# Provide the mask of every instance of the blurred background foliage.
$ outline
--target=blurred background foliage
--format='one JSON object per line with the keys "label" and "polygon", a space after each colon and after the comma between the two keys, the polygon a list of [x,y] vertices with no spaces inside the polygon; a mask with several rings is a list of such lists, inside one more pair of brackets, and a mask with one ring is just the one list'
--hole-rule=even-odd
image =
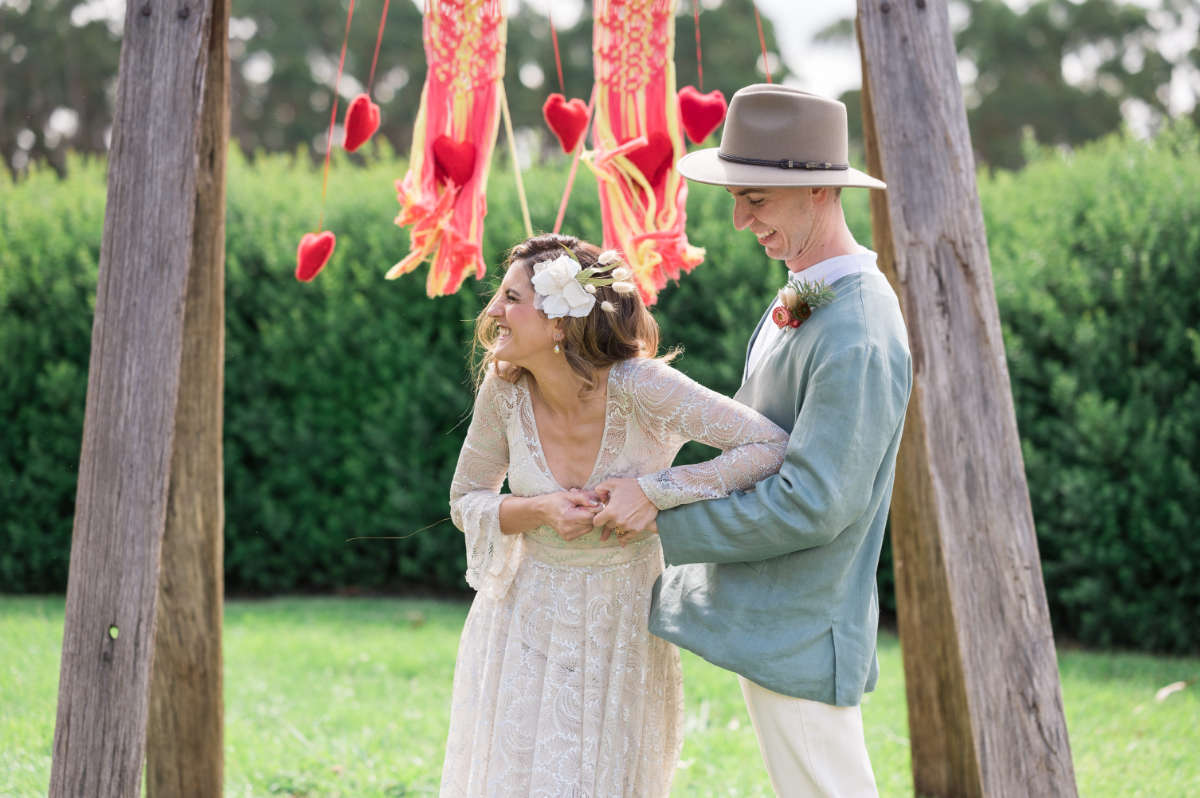
{"label": "blurred background foliage", "polygon": [[[1148,0],[1134,3],[1127,0],[956,0],[949,5],[958,54],[958,71],[965,97],[972,140],[978,162],[992,167],[1019,168],[1025,161],[1025,136],[1047,145],[1072,146],[1093,140],[1128,123],[1142,135],[1152,135],[1172,118],[1189,117],[1200,124],[1200,38],[1200,2],[1196,0]],[[854,43],[854,19],[842,19],[816,34],[816,41]],[[853,136],[861,138],[860,90],[851,90],[840,97],[848,106]]]}
{"label": "blurred background foliage", "polygon": [[[0,0],[0,150],[10,170],[21,173],[31,162],[46,160],[62,172],[68,152],[105,153],[115,95],[123,17],[110,17],[102,0]],[[235,0],[230,20],[231,96],[231,135],[246,154],[307,150],[314,157],[323,157],[348,0],[289,0],[285,9],[275,0]],[[548,16],[522,2],[507,24],[506,81],[514,123],[525,151],[535,160],[562,150],[543,122],[541,108],[550,93],[560,91]],[[381,107],[381,127],[375,139],[387,141],[396,152],[407,152],[426,71],[421,12],[412,0],[390,2],[372,94]],[[702,32],[712,46],[704,48],[705,90],[720,89],[729,97],[739,87],[765,79],[758,69],[758,37],[751,0],[725,0],[706,4],[700,20]],[[345,103],[367,86],[383,3],[358,2],[349,35],[334,142],[340,142]],[[591,2],[584,0],[581,15],[555,21],[567,96],[587,101],[592,83]],[[692,4],[684,0],[678,8],[676,60],[679,87],[697,81]],[[769,18],[762,18],[768,51],[778,50]],[[772,79],[786,80],[787,70],[773,57]],[[722,41],[740,41],[740,47],[715,47],[718,31]]]}
{"label": "blurred background foliage", "polygon": [[[1188,116],[1200,123],[1200,0],[954,0],[948,5],[959,54],[959,69],[978,161],[993,167],[1018,168],[1023,162],[1023,130],[1045,145],[1078,145],[1130,124],[1143,135],[1153,134],[1170,118]],[[45,159],[61,172],[69,151],[105,153],[116,86],[123,4],[112,0],[0,0],[0,153],[11,172],[22,173],[30,163]],[[230,25],[232,72],[232,135],[245,153],[307,151],[314,157],[323,156],[334,82],[349,0],[290,0],[285,14],[274,0],[235,0]],[[547,14],[521,1],[508,24],[506,84],[523,156],[532,163],[554,156],[558,146],[541,119],[542,102],[559,87]],[[398,0],[390,5],[373,91],[383,111],[379,136],[397,152],[407,152],[425,73],[421,14],[414,0]],[[704,90],[719,89],[728,97],[741,86],[762,80],[752,0],[703,0],[699,21],[704,43]],[[566,96],[587,100],[592,81],[591,1],[558,4],[557,28]],[[340,107],[363,88],[368,78],[382,3],[358,3],[350,33]],[[678,0],[675,57],[678,86],[698,82],[692,1]],[[842,20],[817,33],[812,44],[854,47],[853,20]],[[774,81],[790,80],[769,15],[761,16]],[[855,137],[861,135],[858,90],[844,93]]]}
{"label": "blurred background foliage", "polygon": [[[956,0],[949,5],[973,141],[1017,415],[1055,629],[1082,642],[1174,652],[1200,651],[1200,200],[1200,138],[1192,121],[1200,120],[1200,0]],[[471,323],[497,275],[435,302],[424,298],[423,271],[389,284],[381,275],[407,251],[407,234],[390,223],[397,210],[392,181],[402,175],[425,68],[420,15],[414,2],[392,2],[374,89],[384,113],[380,135],[358,154],[335,153],[326,226],[339,232],[338,254],[313,284],[293,280],[295,241],[316,219],[330,100],[348,1],[295,0],[285,14],[267,0],[236,0],[231,25],[233,150],[228,191],[225,436],[227,586],[231,592],[463,590],[461,538],[449,523],[446,494],[472,401],[466,362]],[[105,161],[123,23],[109,0],[0,0],[0,255],[0,584],[6,592],[62,591],[66,582],[105,191]],[[693,186],[688,202],[688,235],[708,251],[704,265],[662,294],[656,311],[667,344],[685,347],[679,367],[726,394],[737,389],[746,339],[782,275],[749,236],[732,232],[723,190]],[[551,227],[566,177],[567,162],[541,120],[541,104],[558,86],[548,18],[523,2],[508,25],[508,87],[535,227]],[[703,1],[705,88],[726,92],[763,78],[751,48],[716,43],[758,41],[750,0]],[[501,147],[491,175],[484,255],[494,265],[523,233],[506,146]],[[580,15],[556,20],[567,95],[586,98],[592,82],[590,3]],[[380,7],[358,4],[341,89],[347,99],[364,87]],[[581,167],[564,230],[598,241],[601,222],[593,178]],[[676,25],[677,83],[696,83],[693,8],[681,0]],[[865,192],[846,192],[847,215],[859,241],[871,240]],[[853,43],[853,22],[847,19],[820,32],[816,41]],[[885,611],[894,609],[890,556],[886,548],[879,578]],[[859,136],[857,91],[842,95]],[[769,18],[763,16],[768,51],[779,50]],[[681,461],[709,456],[702,446],[688,445]],[[776,58],[772,77],[789,80]]]}
{"label": "blurred background foliage", "polygon": [[[1117,134],[1071,152],[1025,143],[1023,171],[981,174],[980,189],[1023,449],[1053,621],[1059,633],[1086,643],[1184,653],[1200,649],[1200,336],[1200,137],[1185,119],[1148,141]],[[304,154],[231,157],[228,194],[225,424],[226,584],[233,595],[305,591],[464,591],[462,538],[448,521],[448,488],[473,400],[467,368],[471,323],[498,278],[494,271],[448,298],[424,297],[424,270],[388,283],[382,274],[408,250],[406,233],[390,223],[397,211],[393,182],[406,166],[384,143],[368,162],[335,154],[326,219],[339,238],[334,259],[310,285],[293,279],[295,241],[317,218],[321,174]],[[66,583],[105,192],[104,160],[73,155],[62,179],[49,166],[35,166],[18,182],[0,177],[0,581],[5,592],[58,592]],[[687,197],[690,240],[707,248],[706,262],[662,295],[656,310],[666,344],[685,348],[678,367],[718,391],[732,393],[738,386],[746,340],[783,275],[783,265],[766,259],[750,234],[731,230],[729,196],[719,188],[699,186]],[[524,234],[510,166],[503,153],[492,167],[484,256],[495,265]],[[567,175],[562,162],[524,173],[535,227],[550,228]],[[563,229],[598,241],[601,219],[593,178],[582,168]],[[850,223],[860,241],[871,241],[866,191],[847,191],[844,198]],[[879,576],[885,611],[894,608],[887,551]],[[688,448],[685,459],[707,456],[701,448]]]}

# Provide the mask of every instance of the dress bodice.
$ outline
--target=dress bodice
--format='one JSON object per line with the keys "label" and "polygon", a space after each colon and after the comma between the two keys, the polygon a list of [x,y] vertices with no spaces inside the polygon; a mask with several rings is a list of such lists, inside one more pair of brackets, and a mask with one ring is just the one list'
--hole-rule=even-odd
{"label": "dress bodice", "polygon": [[[704,387],[659,360],[640,358],[615,363],[608,373],[604,428],[601,445],[587,482],[581,486],[561,486],[551,472],[542,447],[526,375],[512,383],[490,374],[480,388],[473,417],[451,488],[452,518],[468,536],[468,581],[479,589],[486,571],[509,578],[526,540],[534,557],[567,564],[594,565],[622,562],[639,555],[641,541],[653,538],[645,533],[621,546],[615,536],[602,542],[599,529],[567,542],[546,525],[519,535],[499,535],[498,515],[505,476],[512,496],[537,496],[573,487],[589,489],[612,477],[635,477],[650,500],[661,509],[746,488],[779,468],[788,437],[780,428],[746,406]],[[703,463],[671,468],[670,463],[687,440],[698,440],[723,450],[721,455]]]}

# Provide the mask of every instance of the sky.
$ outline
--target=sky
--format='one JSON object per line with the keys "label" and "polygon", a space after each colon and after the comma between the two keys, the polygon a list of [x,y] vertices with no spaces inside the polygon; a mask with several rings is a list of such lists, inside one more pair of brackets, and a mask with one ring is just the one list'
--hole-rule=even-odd
{"label": "sky", "polygon": [[[756,0],[760,13],[773,23],[782,58],[796,78],[790,82],[800,88],[816,93],[834,97],[846,90],[856,88],[861,84],[861,71],[856,48],[850,45],[810,45],[812,35],[838,19],[854,16],[856,9],[856,0]],[[125,0],[85,0],[74,7],[71,20],[76,24],[83,24],[94,19],[120,20],[124,16]],[[545,13],[553,7],[556,21],[567,28],[577,21],[582,11],[581,0],[507,0],[511,11],[523,3]],[[722,0],[700,0],[702,15],[704,8],[719,5]],[[676,0],[680,8],[690,8],[690,0]],[[0,0],[0,6],[10,1],[20,5],[21,0]],[[746,47],[757,49],[757,42],[747,42]],[[415,5],[420,6],[424,0],[413,0]],[[701,16],[701,33],[706,34]]]}
{"label": "sky", "polygon": [[[772,22],[780,50],[779,54],[794,76],[789,83],[805,90],[832,97],[861,86],[861,66],[856,46],[851,43],[819,44],[811,41],[815,34],[836,20],[855,16],[857,0],[755,0],[760,13]],[[93,19],[107,19],[116,26],[124,14],[126,0],[77,0],[71,15],[73,24],[82,24]],[[523,3],[545,14],[553,8],[555,21],[569,27],[577,22],[583,10],[582,0],[505,0],[511,14]],[[1200,94],[1200,69],[1178,74],[1169,88],[1169,105],[1175,113],[1188,112]],[[1185,52],[1195,45],[1200,16],[1192,10],[1184,29],[1165,33],[1158,44],[1161,51]],[[1069,82],[1075,73],[1086,76],[1089,65],[1081,63],[1064,63],[1064,72]],[[699,0],[701,7],[701,33],[705,34],[703,8],[719,6],[723,0]],[[1013,8],[1021,9],[1029,5],[1030,0],[1006,0]],[[0,0],[0,5],[26,5],[32,0]],[[1156,0],[1128,0],[1150,8],[1156,4]],[[676,0],[679,8],[690,9],[692,0]],[[758,42],[746,42],[745,47],[756,50]],[[419,8],[426,0],[411,0]],[[706,37],[710,43],[714,34],[709,31]]]}
{"label": "sky", "polygon": [[[848,44],[832,46],[811,43],[813,35],[835,21],[856,15],[856,0],[828,0],[801,2],[797,0],[756,0],[760,13],[772,20],[783,61],[797,77],[791,83],[804,90],[834,98],[843,92],[861,87],[861,67],[857,47]],[[703,19],[700,27],[703,35]]]}
{"label": "sky", "polygon": [[[856,47],[848,44],[835,46],[811,45],[812,35],[839,19],[855,16],[857,0],[754,0],[761,14],[773,24],[782,59],[795,76],[789,83],[807,91],[833,97],[849,89],[859,88],[861,81],[861,68]],[[555,23],[570,28],[579,18],[583,7],[580,0],[509,0],[510,11],[524,4],[545,14],[553,8]],[[702,45],[714,35],[704,27],[703,9],[720,5],[721,0],[700,0]],[[691,9],[691,0],[677,0],[677,7],[686,10]],[[758,52],[757,40],[744,44],[752,52]],[[414,0],[419,6],[421,0]]]}

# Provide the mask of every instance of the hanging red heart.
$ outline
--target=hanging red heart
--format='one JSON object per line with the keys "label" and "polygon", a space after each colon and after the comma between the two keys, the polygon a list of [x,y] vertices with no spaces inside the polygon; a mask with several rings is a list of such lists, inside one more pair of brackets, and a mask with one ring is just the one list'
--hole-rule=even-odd
{"label": "hanging red heart", "polygon": [[297,280],[309,282],[318,274],[328,261],[333,253],[336,241],[335,235],[330,231],[324,231],[317,233],[306,233],[302,238],[297,249],[297,266],[295,274]]}
{"label": "hanging red heart", "polygon": [[627,157],[646,177],[651,186],[656,186],[672,163],[674,150],[670,137],[664,133],[658,131],[649,134],[647,143],[629,152]]}
{"label": "hanging red heart", "polygon": [[588,111],[585,103],[577,97],[567,101],[561,93],[552,93],[543,105],[542,112],[547,124],[559,141],[564,153],[570,153],[574,151],[588,124]]}
{"label": "hanging red heart", "polygon": [[687,136],[693,143],[698,144],[705,140],[721,123],[725,117],[727,106],[724,95],[718,89],[702,95],[695,87],[688,85],[679,90],[678,99],[682,123]]}
{"label": "hanging red heart", "polygon": [[434,141],[432,147],[435,163],[435,176],[440,180],[447,180],[460,187],[466,184],[474,172],[476,153],[474,146],[468,142],[458,142],[446,135],[440,135]]}
{"label": "hanging red heart", "polygon": [[345,134],[343,147],[349,152],[353,152],[364,143],[377,131],[380,123],[380,110],[378,105],[372,102],[367,94],[361,93],[352,100],[348,107],[344,124]]}

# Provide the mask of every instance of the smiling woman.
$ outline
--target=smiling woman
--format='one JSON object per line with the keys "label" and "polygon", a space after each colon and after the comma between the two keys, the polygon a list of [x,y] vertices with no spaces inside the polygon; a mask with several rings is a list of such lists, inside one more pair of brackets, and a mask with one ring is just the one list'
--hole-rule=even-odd
{"label": "smiling woman", "polygon": [[[597,246],[570,236],[544,235],[529,239],[511,250],[505,265],[505,277],[497,293],[476,319],[476,340],[481,356],[476,366],[477,384],[492,370],[509,382],[517,382],[529,369],[528,360],[546,354],[560,355],[581,380],[586,390],[594,390],[598,384],[597,373],[619,361],[640,356],[654,356],[659,346],[659,326],[636,292],[614,277],[625,277],[628,270],[623,263],[605,258]],[[558,285],[564,295],[590,297],[594,302],[574,303],[586,312],[564,312],[552,319],[553,311],[542,312],[547,303],[561,298],[539,295],[534,282]],[[564,259],[575,265],[575,274],[564,275],[565,284],[554,277],[555,262]],[[575,279],[578,274],[590,271],[603,275],[583,283]],[[537,275],[546,270],[549,282]],[[591,309],[597,303],[600,313]]]}
{"label": "smiling woman", "polygon": [[[499,291],[477,320],[477,340],[483,353],[474,412],[451,487],[451,516],[465,536],[468,582],[477,592],[464,628],[457,662],[441,795],[593,795],[665,798],[682,745],[682,695],[679,651],[647,630],[651,594],[664,562],[655,527],[658,510],[748,487],[779,468],[787,438],[783,431],[751,409],[699,385],[655,357],[659,332],[619,254],[567,236],[545,235],[514,247]],[[669,467],[680,447],[688,440],[700,440],[724,453],[696,466]]]}

